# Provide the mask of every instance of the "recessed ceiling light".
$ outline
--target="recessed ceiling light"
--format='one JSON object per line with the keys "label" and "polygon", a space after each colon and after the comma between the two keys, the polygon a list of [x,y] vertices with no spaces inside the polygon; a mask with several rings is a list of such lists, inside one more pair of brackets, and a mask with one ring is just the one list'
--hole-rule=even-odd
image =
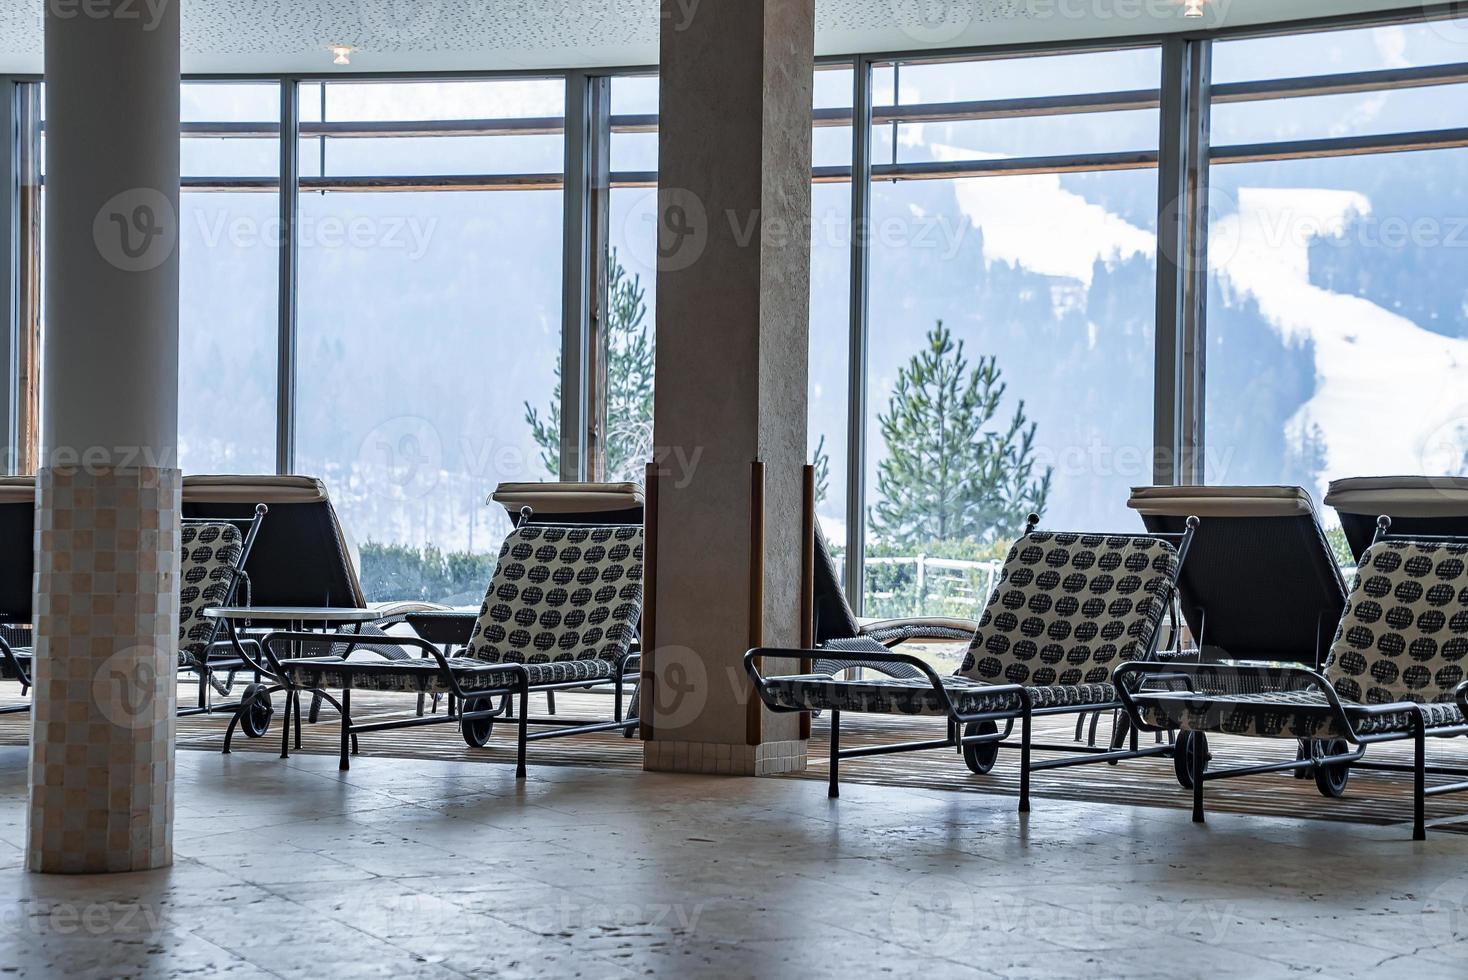
{"label": "recessed ceiling light", "polygon": [[1199,18],[1204,16],[1204,4],[1205,0],[1184,0],[1185,9],[1184,16],[1191,18]]}
{"label": "recessed ceiling light", "polygon": [[357,50],[354,46],[343,44],[334,44],[328,46],[330,51],[334,56],[333,63],[337,65],[350,65],[350,55]]}

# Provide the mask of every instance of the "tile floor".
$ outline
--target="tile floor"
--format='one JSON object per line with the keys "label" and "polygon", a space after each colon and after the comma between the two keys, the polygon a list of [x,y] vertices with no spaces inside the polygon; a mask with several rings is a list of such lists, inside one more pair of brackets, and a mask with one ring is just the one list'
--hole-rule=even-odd
{"label": "tile floor", "polygon": [[667,775],[542,766],[518,784],[507,766],[363,757],[344,775],[329,757],[179,753],[176,865],[165,872],[92,878],[40,876],[22,872],[26,749],[0,747],[0,975],[29,977],[276,976],[346,977],[575,976],[783,977],[858,976],[1152,977],[1411,976],[1415,979],[1468,976],[1468,836],[1440,833],[1414,845],[1403,828],[1217,814],[1201,829],[1182,811],[1041,800],[1026,821],[1016,818],[1011,797],[851,785],[833,802],[818,782]]}

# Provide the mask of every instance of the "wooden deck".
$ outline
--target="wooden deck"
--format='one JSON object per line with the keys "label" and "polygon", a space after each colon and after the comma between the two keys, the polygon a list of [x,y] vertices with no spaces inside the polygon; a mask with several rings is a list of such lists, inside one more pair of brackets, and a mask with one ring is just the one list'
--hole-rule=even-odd
{"label": "wooden deck", "polygon": [[[1385,824],[1407,823],[1411,813],[1410,775],[1354,771],[1345,798],[1332,800],[1319,796],[1313,781],[1274,773],[1222,781],[1208,785],[1209,810]],[[1176,783],[1170,759],[1137,759],[1114,766],[1099,764],[1034,774],[1031,789],[1036,798],[1183,808],[1191,807],[1191,795]],[[1004,750],[994,771],[983,777],[973,775],[952,751],[928,751],[842,761],[842,781],[972,793],[1017,795],[1017,754]],[[488,748],[469,749],[453,724],[365,734],[360,740],[363,756],[484,762],[495,765],[513,765],[514,743],[511,730],[497,730]],[[529,765],[641,769],[641,745],[614,733],[598,733],[530,744]],[[942,719],[882,716],[843,717],[843,747],[943,737]],[[1293,742],[1213,737],[1212,748],[1218,764],[1229,765],[1281,760],[1293,754]],[[179,718],[178,746],[186,750],[219,751],[228,714]],[[357,692],[353,704],[359,721],[409,717],[416,709],[412,696]],[[1428,799],[1428,819],[1436,829],[1468,833],[1467,793]],[[339,735],[334,710],[327,705],[318,724],[305,726],[302,752],[335,755]],[[575,717],[609,717],[609,696],[562,692],[557,699],[558,714]],[[826,779],[827,725],[819,717],[813,724],[809,769],[785,778]],[[1429,761],[1468,765],[1468,738],[1429,743]],[[0,715],[0,745],[25,744],[29,736],[30,714]],[[1036,740],[1068,743],[1074,735],[1074,719],[1037,722]],[[261,740],[234,737],[234,751],[279,753],[279,725]],[[1370,758],[1410,762],[1410,743],[1371,747]],[[16,685],[0,684],[0,704],[19,703]],[[543,697],[532,698],[532,713],[545,710]],[[1101,721],[1099,737],[1104,742],[1111,722]]]}

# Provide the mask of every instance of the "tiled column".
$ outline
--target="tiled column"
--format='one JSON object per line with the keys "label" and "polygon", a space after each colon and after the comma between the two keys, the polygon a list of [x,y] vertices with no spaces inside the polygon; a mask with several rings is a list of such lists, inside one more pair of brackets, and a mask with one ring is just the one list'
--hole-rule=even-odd
{"label": "tiled column", "polygon": [[67,873],[138,871],[172,862],[174,686],[177,659],[179,475],[175,465],[178,368],[179,4],[104,2],[46,5],[46,297],[42,469],[38,477],[35,674],[27,861],[32,871]]}
{"label": "tiled column", "polygon": [[[645,768],[758,775],[803,768],[806,750],[797,716],[751,707],[752,690],[741,665],[755,621],[762,622],[764,644],[796,646],[800,635],[801,470],[806,454],[811,136],[814,0],[724,0],[695,4],[663,0],[661,28],[659,243],[655,436],[664,476],[659,479],[652,671],[655,680],[642,709],[651,713],[652,740],[645,744]],[[751,534],[752,462],[764,464],[764,555],[755,554]],[[763,582],[763,599],[754,598],[754,582]]]}

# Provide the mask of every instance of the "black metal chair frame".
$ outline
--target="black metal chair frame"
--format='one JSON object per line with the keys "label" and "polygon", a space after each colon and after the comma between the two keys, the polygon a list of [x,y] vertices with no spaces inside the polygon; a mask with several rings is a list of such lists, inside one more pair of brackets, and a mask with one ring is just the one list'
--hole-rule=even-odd
{"label": "black metal chair frame", "polygon": [[[1318,706],[1290,704],[1288,711],[1300,717],[1333,721],[1337,733],[1322,739],[1302,740],[1294,760],[1210,770],[1206,733],[1191,730],[1187,752],[1193,801],[1192,818],[1194,823],[1205,823],[1203,784],[1207,781],[1276,772],[1294,772],[1302,778],[1340,766],[1414,774],[1413,840],[1426,840],[1425,798],[1468,790],[1468,780],[1426,787],[1427,774],[1468,777],[1468,767],[1427,765],[1425,755],[1426,738],[1450,738],[1468,734],[1468,722],[1433,727],[1427,724],[1425,713],[1417,701],[1382,704],[1351,704],[1349,712],[1323,673],[1302,665],[1242,661],[1231,663],[1187,664],[1124,663],[1112,675],[1133,729],[1151,732],[1168,730],[1143,721],[1137,701],[1148,697],[1143,684],[1185,684],[1184,691],[1194,692],[1194,678],[1200,674],[1222,676],[1257,687],[1264,694],[1315,688],[1327,702]],[[1414,745],[1414,762],[1410,764],[1363,759],[1369,745],[1411,739]],[[1351,719],[1404,713],[1413,719],[1407,732],[1361,733]],[[1375,542],[1391,538],[1468,544],[1468,537],[1389,534],[1390,518],[1380,517]],[[1460,712],[1468,720],[1468,680],[1454,690]],[[1198,701],[1207,703],[1209,695],[1201,694]],[[1341,743],[1355,748],[1339,749]]]}
{"label": "black metal chair frame", "polygon": [[[230,638],[221,639],[223,623],[216,621],[203,657],[190,666],[180,666],[180,671],[188,670],[196,673],[198,692],[196,705],[178,708],[178,715],[182,717],[226,711],[238,712],[248,701],[244,695],[238,700],[222,704],[213,704],[210,695],[211,688],[226,696],[232,689],[235,674],[243,670],[255,672],[252,688],[259,685],[262,678],[247,659],[238,656],[215,658],[215,651],[237,651],[239,645]],[[241,585],[245,590],[244,604],[249,605],[250,578],[244,569],[264,518],[268,513],[267,505],[260,503],[255,506],[253,515],[247,518],[186,518],[181,521],[182,526],[228,523],[240,528],[245,534],[239,559],[232,569],[225,596],[220,605],[234,605],[240,602],[239,595]],[[227,675],[223,684],[214,679],[216,674]]]}
{"label": "black metal chair frame", "polygon": [[[515,678],[513,683],[491,688],[463,689],[445,654],[435,645],[418,637],[393,636],[390,643],[419,650],[420,656],[436,661],[436,674],[453,698],[451,710],[442,715],[434,713],[400,720],[354,724],[351,719],[351,669],[348,657],[359,646],[384,644],[383,638],[336,634],[330,639],[343,647],[340,671],[347,681],[339,700],[322,688],[299,686],[288,678],[289,657],[281,658],[276,651],[279,644],[321,643],[321,633],[279,631],[268,634],[257,645],[264,659],[251,665],[273,682],[259,693],[264,696],[282,689],[286,695],[285,724],[282,733],[281,758],[288,758],[292,742],[291,729],[294,718],[294,748],[301,749],[300,696],[304,690],[319,696],[337,708],[341,721],[339,769],[349,771],[351,755],[359,754],[359,734],[457,722],[462,728],[476,722],[503,721],[517,725],[517,778],[526,776],[526,749],[529,742],[601,731],[631,731],[641,723],[636,716],[623,716],[622,701],[627,681],[636,682],[640,672],[640,653],[628,652],[613,679],[532,684],[525,664],[507,663],[486,666]],[[613,721],[529,715],[528,697],[532,693],[610,687],[614,693]],[[229,753],[235,720],[227,731],[223,752]],[[249,652],[236,640],[237,654],[249,659]],[[518,711],[510,714],[510,700],[518,696]],[[549,727],[547,731],[529,732],[531,725]],[[499,700],[498,707],[480,706]]]}
{"label": "black metal chair frame", "polygon": [[[203,658],[188,666],[180,665],[179,670],[196,672],[198,680],[198,699],[195,705],[178,708],[177,714],[181,717],[225,711],[239,711],[243,705],[254,701],[253,696],[228,703],[213,704],[209,695],[211,685],[223,695],[232,689],[234,675],[243,670],[256,670],[252,691],[262,679],[252,663],[247,657],[214,658],[214,651],[232,649],[238,654],[241,645],[232,638],[220,640],[221,625],[216,623]],[[195,525],[229,523],[241,528],[245,535],[239,560],[232,569],[223,605],[235,604],[242,583],[248,591],[249,581],[244,565],[268,509],[265,504],[257,504],[253,516],[237,518],[185,518],[180,525]],[[19,681],[24,695],[33,685],[32,677],[4,637],[0,635],[0,658]],[[0,708],[0,714],[27,712],[32,708],[28,702]],[[214,674],[226,674],[228,680],[222,684],[215,682]]]}
{"label": "black metal chair frame", "polygon": [[[830,709],[830,732],[828,797],[839,798],[839,761],[843,759],[950,748],[964,755],[966,747],[982,747],[1018,749],[1020,757],[1019,813],[1029,813],[1031,773],[1042,771],[1103,762],[1113,765],[1127,759],[1172,755],[1173,747],[1169,742],[1141,748],[1136,727],[1128,725],[1113,732],[1109,747],[1070,743],[1037,743],[1032,739],[1032,721],[1037,717],[1118,710],[1124,706],[1120,699],[1096,704],[1035,707],[1025,685],[995,685],[984,687],[985,694],[1000,695],[1014,694],[1020,699],[1020,709],[966,713],[958,711],[938,674],[922,658],[902,653],[861,653],[861,659],[879,663],[904,664],[913,668],[929,682],[947,718],[946,738],[840,749],[840,710]],[[811,660],[818,651],[774,648],[749,649],[744,658],[744,667],[763,703],[773,712],[788,713],[809,710],[777,704],[758,663],[765,658]],[[1177,542],[1179,575],[1187,556],[1197,521],[1191,518],[1187,529],[1180,533],[1128,533],[1126,537],[1144,537]],[[1030,754],[1035,750],[1068,753],[1073,757],[1033,761]],[[1145,656],[1154,658],[1159,648],[1163,630],[1159,627],[1153,635]],[[1026,522],[1025,535],[1036,529],[1039,518],[1032,514]],[[1015,721],[1021,725],[1018,744],[1011,739]],[[987,724],[992,730],[980,731]]]}

